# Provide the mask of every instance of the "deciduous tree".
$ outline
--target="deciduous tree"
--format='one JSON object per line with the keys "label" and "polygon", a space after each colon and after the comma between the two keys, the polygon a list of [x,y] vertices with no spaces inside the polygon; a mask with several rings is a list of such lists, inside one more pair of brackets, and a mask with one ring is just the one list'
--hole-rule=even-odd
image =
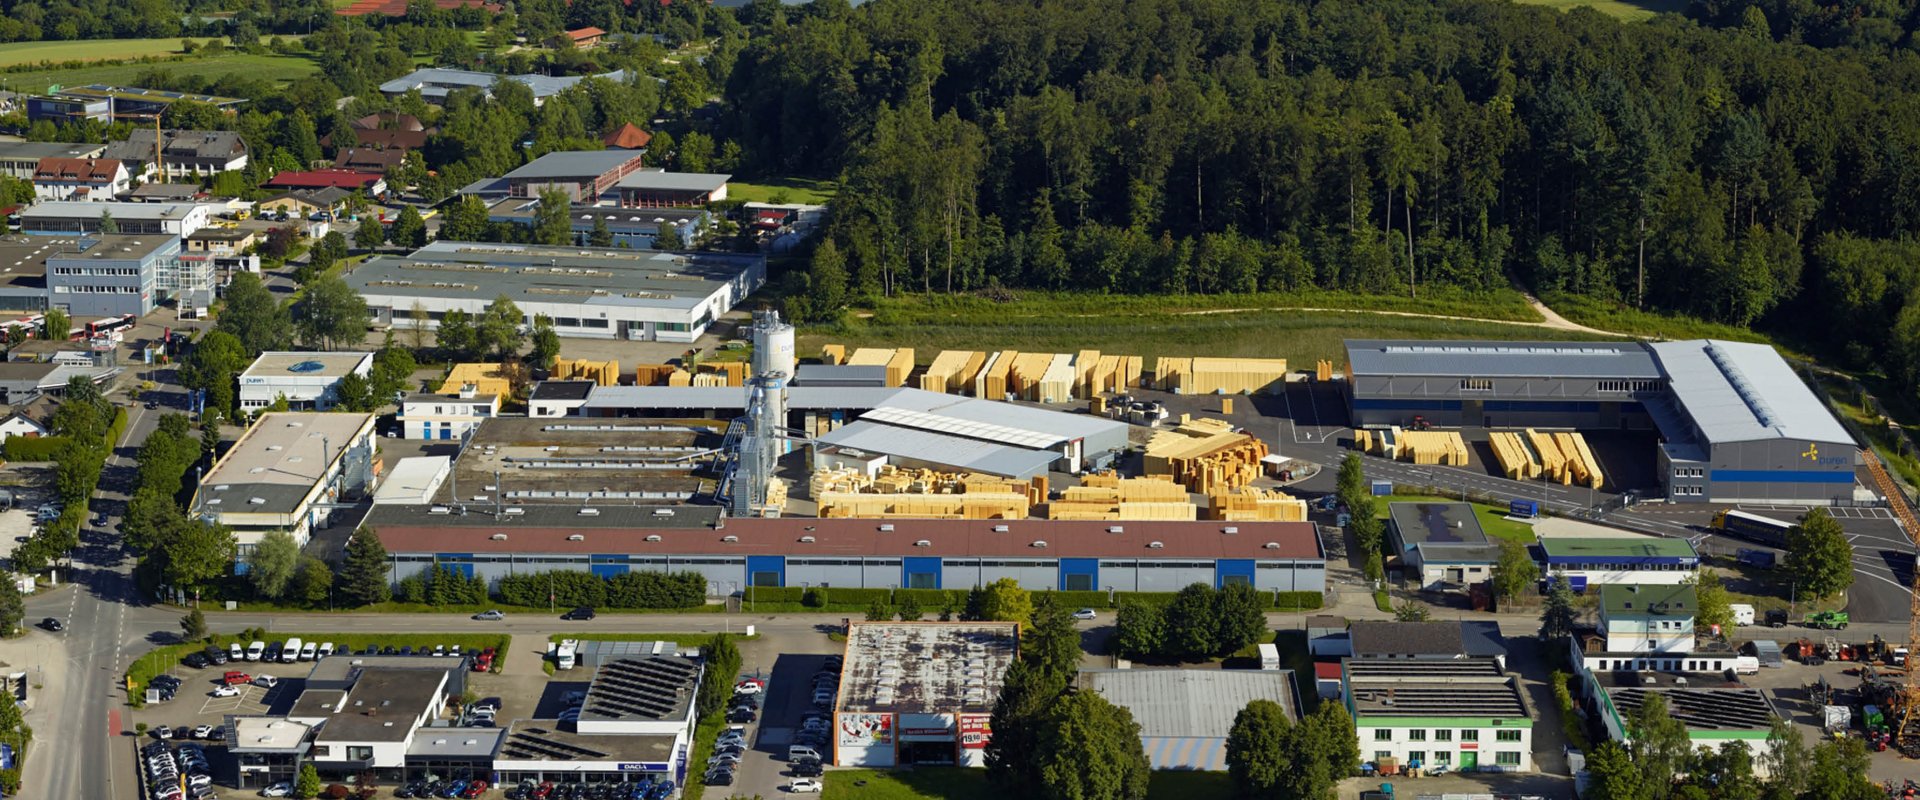
{"label": "deciduous tree", "polygon": [[371,320],[371,316],[365,300],[338,276],[326,275],[317,278],[307,286],[295,306],[296,327],[303,343],[320,350],[335,350],[358,345],[364,342]]}
{"label": "deciduous tree", "polygon": [[1126,708],[1114,705],[1097,692],[1070,692],[1056,700],[1046,719],[1046,725],[1038,743],[1037,764],[1040,780],[1038,796],[1051,800],[1143,800],[1147,794],[1151,769],[1140,738],[1140,728]]}
{"label": "deciduous tree", "polygon": [[1800,592],[1815,598],[1829,597],[1845,590],[1853,583],[1852,549],[1841,526],[1824,509],[1816,508],[1807,513],[1800,523],[1789,529],[1786,538],[1786,567],[1792,575]]}
{"label": "deciduous tree", "polygon": [[980,619],[990,621],[1015,621],[1026,625],[1033,617],[1034,605],[1029,593],[1014,578],[1001,578],[985,587],[980,610]]}
{"label": "deciduous tree", "polygon": [[1528,589],[1536,585],[1540,579],[1540,569],[1524,545],[1510,540],[1502,540],[1500,544],[1500,555],[1491,572],[1490,581],[1494,594],[1502,599],[1509,600],[1517,598]]}
{"label": "deciduous tree", "polygon": [[1114,648],[1119,656],[1130,658],[1139,658],[1160,655],[1166,646],[1166,623],[1161,605],[1134,599],[1122,600],[1115,618]]}
{"label": "deciduous tree", "polygon": [[275,530],[266,533],[247,558],[247,575],[260,595],[270,599],[279,599],[284,595],[299,563],[299,547],[288,532]]}

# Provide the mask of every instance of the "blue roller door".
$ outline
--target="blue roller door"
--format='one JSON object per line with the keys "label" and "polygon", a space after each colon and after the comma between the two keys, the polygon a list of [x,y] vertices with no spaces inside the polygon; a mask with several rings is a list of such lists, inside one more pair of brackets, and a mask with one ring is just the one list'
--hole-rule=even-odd
{"label": "blue roller door", "polygon": [[609,579],[629,571],[625,555],[602,554],[591,556],[591,571],[593,575],[605,579]]}
{"label": "blue roller door", "polygon": [[1093,591],[1099,589],[1098,560],[1093,558],[1060,558],[1058,585],[1062,590],[1073,591]]}
{"label": "blue roller door", "polygon": [[902,561],[902,570],[901,587],[913,589],[942,589],[942,560],[938,557],[904,557]]}
{"label": "blue roller door", "polygon": [[474,565],[472,561],[473,555],[469,553],[440,553],[435,556],[437,563],[465,577],[470,578],[474,576]]}
{"label": "blue roller door", "polygon": [[784,556],[748,556],[746,562],[748,583],[753,586],[774,587],[786,586]]}
{"label": "blue roller door", "polygon": [[1238,582],[1253,586],[1255,573],[1255,562],[1250,559],[1221,559],[1216,561],[1216,588],[1222,588],[1231,583]]}

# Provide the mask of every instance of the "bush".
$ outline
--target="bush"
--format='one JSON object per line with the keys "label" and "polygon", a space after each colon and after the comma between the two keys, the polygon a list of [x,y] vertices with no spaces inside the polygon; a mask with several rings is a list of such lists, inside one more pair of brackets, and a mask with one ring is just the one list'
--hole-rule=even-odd
{"label": "bush", "polygon": [[35,438],[19,436],[11,436],[6,438],[4,445],[0,450],[7,461],[28,462],[42,462],[51,461],[69,441],[66,437],[50,436]]}
{"label": "bush", "polygon": [[[506,604],[529,607],[548,606],[551,591],[553,604],[557,606],[628,609],[691,608],[705,603],[706,580],[700,574],[691,572],[668,573],[643,571],[621,573],[609,578],[575,570],[557,570],[548,572],[509,576],[500,580],[497,597]],[[757,589],[764,600],[767,592],[782,590]],[[401,586],[402,595],[408,590],[404,580]],[[792,601],[799,600],[796,588]]]}
{"label": "bush", "polygon": [[891,605],[892,601],[891,595],[893,590],[885,588],[847,588],[835,587],[831,589],[832,601],[835,605],[848,606],[868,606],[877,601],[881,603]]}
{"label": "bush", "polygon": [[553,604],[566,607],[603,607],[607,605],[608,581],[590,573],[570,570],[558,570],[547,572],[507,576],[500,579],[497,591],[497,598],[506,604],[531,607]]}
{"label": "bush", "polygon": [[1036,606],[1040,603],[1043,597],[1051,598],[1055,604],[1069,609],[1090,608],[1111,608],[1109,592],[1096,591],[1047,591],[1035,592],[1031,595]]}
{"label": "bush", "polygon": [[900,589],[893,592],[893,603],[904,604],[909,600],[918,605],[921,610],[936,613],[942,610],[951,602],[957,607],[964,604],[965,597],[964,593],[938,589]]}
{"label": "bush", "polygon": [[608,581],[607,603],[609,607],[629,609],[660,608],[693,608],[705,604],[707,583],[705,577],[695,571],[670,573],[640,571],[618,574]]}
{"label": "bush", "polygon": [[742,598],[750,600],[754,603],[799,603],[804,602],[805,595],[808,590],[802,587],[779,587],[755,586],[743,591]]}
{"label": "bush", "polygon": [[1324,601],[1324,593],[1309,591],[1295,591],[1293,592],[1278,592],[1277,600],[1271,607],[1278,609],[1293,610],[1313,610],[1322,608]]}
{"label": "bush", "polygon": [[830,595],[827,587],[810,587],[804,592],[801,602],[806,606],[814,608],[824,608],[830,601]]}

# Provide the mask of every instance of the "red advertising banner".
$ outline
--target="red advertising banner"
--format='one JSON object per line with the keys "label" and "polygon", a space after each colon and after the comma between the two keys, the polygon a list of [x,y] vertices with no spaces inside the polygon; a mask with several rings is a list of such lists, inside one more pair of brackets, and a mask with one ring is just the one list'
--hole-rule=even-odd
{"label": "red advertising banner", "polygon": [[959,716],[959,737],[960,747],[964,749],[984,749],[991,738],[990,715],[983,715],[972,714]]}

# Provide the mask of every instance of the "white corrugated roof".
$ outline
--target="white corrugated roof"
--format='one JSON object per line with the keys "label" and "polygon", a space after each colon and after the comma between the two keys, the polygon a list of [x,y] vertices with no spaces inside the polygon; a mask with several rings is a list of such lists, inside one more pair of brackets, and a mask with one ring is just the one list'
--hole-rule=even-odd
{"label": "white corrugated roof", "polygon": [[1667,377],[1674,397],[1710,443],[1784,439],[1853,444],[1853,440],[1827,408],[1775,350],[1767,345],[1716,340],[1688,340],[1650,345]]}

